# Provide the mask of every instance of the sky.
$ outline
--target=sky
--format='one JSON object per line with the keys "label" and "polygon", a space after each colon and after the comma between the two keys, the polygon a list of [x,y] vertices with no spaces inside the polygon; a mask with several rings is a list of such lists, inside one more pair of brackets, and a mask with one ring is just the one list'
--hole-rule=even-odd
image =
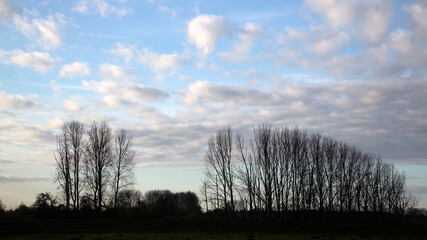
{"label": "sky", "polygon": [[124,128],[134,137],[137,160],[135,188],[144,192],[151,189],[190,190],[198,193],[203,171],[203,155],[209,138],[219,129],[229,126],[244,133],[249,133],[252,127],[262,123],[295,126],[325,135],[380,155],[406,173],[408,189],[419,199],[419,208],[427,206],[427,1],[360,0],[246,1],[89,0],[66,1],[0,0],[0,198],[7,208],[14,208],[21,203],[32,204],[38,192],[59,192],[52,180],[55,172],[55,136],[66,121],[77,120],[89,125],[94,121],[107,120],[114,129]]}

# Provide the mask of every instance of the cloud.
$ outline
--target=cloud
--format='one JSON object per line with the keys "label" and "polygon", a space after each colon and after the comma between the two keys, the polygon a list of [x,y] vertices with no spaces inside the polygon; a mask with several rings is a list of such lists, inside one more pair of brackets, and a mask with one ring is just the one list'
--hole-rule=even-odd
{"label": "cloud", "polygon": [[315,39],[312,47],[312,51],[313,51],[315,55],[322,55],[333,54],[338,48],[342,46],[346,43],[350,41],[350,39],[349,35],[344,32],[336,32],[338,33],[329,34],[325,34],[327,35],[322,34]]}
{"label": "cloud", "polygon": [[246,23],[244,27],[240,31],[238,37],[238,41],[235,45],[234,47],[236,52],[247,52],[252,48],[253,42],[256,38],[260,37],[263,33],[263,29],[261,24],[247,23]]}
{"label": "cloud", "polygon": [[247,88],[243,87],[228,86],[224,84],[215,83],[211,83],[206,81],[198,81],[188,86],[187,90],[183,92],[182,98],[185,103],[190,104],[208,102],[225,102],[232,103],[238,105],[250,105],[254,106],[271,105],[281,103],[280,98],[277,93],[271,92],[265,92],[254,89]]}
{"label": "cloud", "polygon": [[19,49],[13,49],[12,51],[8,51],[0,50],[0,61],[4,64],[9,64],[16,65],[22,67],[27,67],[39,72],[44,73],[52,69],[58,60],[53,58],[49,53],[36,51],[30,52],[25,52]]}
{"label": "cloud", "polygon": [[409,6],[407,9],[411,15],[413,19],[415,26],[415,28],[420,35],[423,36],[427,36],[427,5],[426,3],[421,1],[420,3],[417,3]]}
{"label": "cloud", "polygon": [[39,18],[35,18],[31,20],[28,17],[16,14],[13,18],[14,23],[18,31],[25,35],[29,39],[35,42],[35,45],[40,46],[44,50],[50,50],[55,49],[61,46],[62,40],[60,34],[61,29],[66,23],[64,15],[60,14],[53,15],[49,15],[46,19]]}
{"label": "cloud", "polygon": [[329,1],[315,0],[306,0],[305,5],[325,18],[328,24],[334,29],[343,28],[354,25],[360,30],[354,34],[370,44],[377,44],[387,31],[390,23],[390,19],[392,15],[393,7],[393,1],[381,0],[374,0],[367,2],[355,0],[333,0]]}
{"label": "cloud", "polygon": [[64,103],[64,108],[67,110],[76,112],[77,111],[81,111],[82,109],[82,107],[77,103],[73,101],[69,100],[65,100]]}
{"label": "cloud", "polygon": [[4,110],[0,110],[0,116],[3,117],[12,117],[16,116],[15,113],[14,113],[10,111]]}
{"label": "cloud", "polygon": [[121,67],[113,64],[100,64],[99,67],[98,71],[98,75],[103,79],[110,81],[130,81],[131,77],[129,74],[130,70],[131,69]]}
{"label": "cloud", "polygon": [[73,78],[76,76],[81,76],[79,77],[91,75],[90,74],[90,68],[89,68],[87,63],[85,62],[74,62],[72,63],[63,65],[59,73],[59,77],[66,77]]}
{"label": "cloud", "polygon": [[1,1],[0,2],[0,23],[3,23],[12,18],[16,12],[16,9],[12,1],[10,0],[3,0]]}
{"label": "cloud", "polygon": [[158,73],[165,72],[163,71],[169,70],[173,72],[175,72],[177,68],[184,64],[185,63],[189,60],[189,57],[183,56],[181,56],[177,54],[160,54],[153,52],[149,51],[148,49],[144,49],[139,57],[139,61],[145,65],[147,65],[153,72]]}
{"label": "cloud", "polygon": [[161,5],[159,6],[158,7],[158,11],[162,13],[167,13],[171,15],[172,17],[176,17],[178,12],[178,11],[182,11],[182,9],[174,8],[170,8],[166,6]]}
{"label": "cloud", "polygon": [[221,16],[209,15],[200,15],[187,22],[187,35],[190,43],[196,46],[205,56],[211,53],[215,50],[217,42],[220,38],[228,36],[232,33],[231,32],[228,22]]}
{"label": "cloud", "polygon": [[[41,107],[33,100],[37,99],[38,95],[21,96],[23,95],[12,95],[8,94],[4,91],[0,91],[0,109],[4,111],[6,109],[28,109]],[[12,114],[14,113],[9,113]]]}
{"label": "cloud", "polygon": [[120,97],[112,95],[107,95],[103,97],[102,104],[104,104],[105,107],[110,108],[117,108],[125,106],[129,106],[135,104],[135,103]]}
{"label": "cloud", "polygon": [[125,99],[129,99],[133,101],[137,101],[152,102],[162,101],[169,97],[168,93],[158,88],[145,86],[145,85],[133,82],[130,80],[134,77],[128,74],[129,70],[119,66],[111,64],[101,64],[99,68],[98,74],[104,81],[82,81],[83,86],[88,88],[96,92],[112,95]]}
{"label": "cloud", "polygon": [[127,8],[114,6],[109,3],[109,1],[101,0],[80,0],[72,7],[72,11],[77,12],[83,14],[98,14],[103,17],[106,17],[110,15],[114,15],[118,18],[121,18],[126,16],[132,12],[131,10]]}
{"label": "cloud", "polygon": [[121,83],[110,81],[83,81],[83,86],[91,89],[96,92],[107,94],[113,94],[122,98],[131,100],[136,101],[151,102],[155,102],[162,101],[169,97],[168,93],[160,89],[152,87],[145,86],[141,84],[130,82],[125,82]]}
{"label": "cloud", "polygon": [[55,137],[53,133],[49,130],[44,129],[40,127],[32,126],[25,123],[20,122],[15,119],[6,119],[0,123],[0,133],[1,131],[0,139],[0,143],[8,146],[15,147],[25,147],[34,148],[46,146],[54,146]]}
{"label": "cloud", "polygon": [[[380,1],[376,1],[377,5],[376,8],[369,8],[364,10],[361,21],[361,25],[363,29],[362,32],[362,36],[364,40],[371,44],[377,44],[384,35],[388,29],[392,10],[392,1],[386,1],[388,2]],[[375,1],[374,4],[375,6]]]}
{"label": "cloud", "polygon": [[117,48],[113,49],[107,51],[124,59],[127,63],[131,60],[135,60],[140,63],[147,66],[155,73],[159,76],[161,74],[166,71],[170,71],[170,73],[174,73],[177,69],[189,61],[190,57],[185,55],[173,54],[157,53],[146,48],[141,50],[138,49],[137,45],[125,45],[118,42]]}
{"label": "cloud", "polygon": [[427,195],[427,186],[408,186],[408,189],[413,193],[419,195]]}
{"label": "cloud", "polygon": [[0,159],[0,163],[3,164],[8,164],[15,163],[13,161],[9,160]]}
{"label": "cloud", "polygon": [[135,51],[137,46],[135,45],[125,46],[125,45],[121,43],[117,43],[117,48],[109,50],[108,52],[109,52],[124,59],[127,63],[128,62],[133,59],[135,55],[134,52]]}
{"label": "cloud", "polygon": [[335,28],[337,28],[348,24],[352,22],[357,15],[357,0],[332,0],[328,1],[318,0],[306,0],[305,5],[312,9],[312,10],[321,14],[325,17],[329,24]]}
{"label": "cloud", "polygon": [[342,82],[328,81],[311,84],[299,82],[279,81],[271,85],[268,89],[260,90],[254,87],[242,86],[233,86],[199,81],[192,84],[184,91],[180,93],[182,103],[190,110],[186,113],[182,112],[177,116],[186,117],[193,116],[193,121],[206,126],[225,126],[230,125],[238,129],[249,131],[251,126],[262,122],[297,125],[315,132],[319,131],[324,134],[360,147],[366,151],[380,154],[387,160],[393,160],[407,164],[412,163],[425,164],[425,152],[423,146],[427,143],[424,137],[427,132],[423,122],[417,120],[427,118],[427,108],[423,97],[426,93],[427,79],[411,80],[400,79],[391,81],[349,82]]}
{"label": "cloud", "polygon": [[[361,1],[327,1],[307,0],[306,5],[325,19],[325,22],[320,21],[315,25],[295,29],[289,26],[285,27],[285,33],[279,33],[277,39],[278,46],[269,48],[271,52],[266,55],[275,65],[285,65],[301,67],[308,70],[319,70],[331,75],[334,79],[347,80],[377,80],[405,78],[417,78],[425,75],[425,67],[427,60],[426,44],[423,30],[422,12],[426,9],[425,4],[399,5],[404,11],[396,12],[392,1],[373,0],[368,3]],[[407,21],[403,24],[398,26],[389,24],[405,17]],[[341,19],[341,17],[348,20],[336,21],[343,24],[335,27],[333,22],[329,22],[330,19]],[[341,12],[352,11],[348,16],[341,16]],[[337,11],[341,8],[349,8],[349,10]],[[336,17],[331,17],[331,13],[337,13]],[[408,12],[410,17],[405,16]]]}
{"label": "cloud", "polygon": [[48,177],[44,177],[28,176],[11,176],[5,175],[7,176],[0,176],[0,183],[19,183],[34,182],[38,182],[42,181],[45,182],[52,181],[52,178]]}

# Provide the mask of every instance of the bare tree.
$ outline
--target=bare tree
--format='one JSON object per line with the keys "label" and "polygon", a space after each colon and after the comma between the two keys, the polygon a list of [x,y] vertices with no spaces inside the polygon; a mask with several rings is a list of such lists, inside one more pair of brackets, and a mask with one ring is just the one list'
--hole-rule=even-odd
{"label": "bare tree", "polygon": [[68,123],[65,123],[61,129],[61,133],[56,137],[56,141],[57,147],[56,152],[54,155],[56,162],[56,172],[55,181],[59,184],[59,188],[60,188],[65,199],[65,206],[67,210],[70,208],[70,201],[72,193],[71,172],[72,165],[71,163],[70,144],[68,128]]}
{"label": "bare tree", "polygon": [[200,191],[202,195],[203,199],[202,200],[205,204],[205,211],[208,212],[209,212],[209,191],[208,193],[209,185],[209,181],[207,179],[203,179],[202,181],[202,185],[200,189]]}
{"label": "bare tree", "polygon": [[83,137],[84,131],[84,125],[77,121],[72,121],[67,124],[67,130],[69,138],[70,143],[71,165],[71,185],[72,183],[71,192],[71,198],[73,202],[73,208],[77,210],[79,209],[80,194],[84,187],[84,184],[80,181],[80,177],[82,170],[82,158],[84,151]]}
{"label": "bare tree", "polygon": [[237,158],[240,163],[236,169],[237,173],[236,175],[238,180],[240,181],[240,187],[247,194],[245,201],[246,205],[248,205],[249,209],[249,217],[252,218],[255,207],[255,180],[256,182],[255,175],[255,166],[253,158],[248,152],[245,144],[243,136],[239,133],[237,133],[235,143],[237,154]]}
{"label": "bare tree", "polygon": [[230,127],[226,129],[218,130],[215,136],[210,138],[208,144],[208,148],[205,155],[205,161],[207,169],[206,174],[210,182],[214,183],[217,189],[217,199],[220,198],[223,204],[226,218],[228,219],[230,210],[234,215],[234,174],[232,160],[232,131]]}
{"label": "bare tree", "polygon": [[[308,135],[306,131],[297,128],[279,127],[273,128],[269,125],[264,124],[253,128],[250,144],[246,145],[242,135],[237,133],[234,143],[228,140],[232,138],[230,129],[219,130],[216,135],[210,138],[205,157],[205,162],[207,167],[206,176],[202,187],[207,207],[209,198],[212,208],[224,208],[226,218],[234,200],[239,203],[239,209],[244,217],[249,208],[250,217],[254,213],[256,219],[264,218],[271,219],[277,215],[282,221],[289,215],[297,218],[315,210],[320,212],[320,216],[352,216],[348,212],[364,212],[402,214],[409,208],[415,206],[416,200],[406,188],[404,174],[400,174],[391,163],[387,163],[378,156],[368,153],[364,153],[358,148],[318,134]],[[234,187],[233,176],[238,180],[235,188],[238,195],[235,200],[232,193]],[[236,154],[231,156],[231,149],[235,149]],[[340,214],[327,214],[338,210]]]}
{"label": "bare tree", "polygon": [[113,163],[114,179],[113,183],[114,201],[114,208],[117,208],[118,195],[120,191],[135,183],[134,172],[136,162],[135,161],[135,152],[133,149],[133,138],[127,134],[126,130],[120,129],[114,138],[114,158]]}
{"label": "bare tree", "polygon": [[85,149],[85,167],[86,181],[89,188],[92,192],[95,209],[101,212],[103,204],[105,206],[105,194],[106,188],[111,178],[112,156],[113,152],[112,143],[112,130],[107,121],[103,121],[99,123],[93,122],[88,132],[87,131],[88,137]]}
{"label": "bare tree", "polygon": [[[322,136],[318,133],[310,135],[310,140],[309,144],[310,148],[310,156],[312,160],[312,164],[311,171],[315,177],[311,177],[315,181],[315,185],[316,189],[315,189],[320,211],[324,211],[324,204],[326,197],[326,193],[325,189],[326,183],[326,167],[324,157],[324,152],[322,142]],[[312,176],[312,174],[309,175]]]}

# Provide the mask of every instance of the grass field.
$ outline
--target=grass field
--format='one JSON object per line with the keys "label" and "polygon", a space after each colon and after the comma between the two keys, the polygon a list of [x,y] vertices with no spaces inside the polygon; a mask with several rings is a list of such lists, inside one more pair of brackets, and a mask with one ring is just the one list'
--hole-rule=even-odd
{"label": "grass field", "polygon": [[422,237],[382,236],[364,236],[350,235],[348,236],[344,235],[340,236],[332,235],[322,235],[300,234],[239,234],[191,233],[164,234],[160,233],[157,234],[153,233],[135,233],[131,234],[113,233],[107,233],[105,234],[36,234],[12,236],[7,237],[4,239],[19,240],[33,239],[40,240],[98,240],[259,240],[327,240],[362,240],[369,239],[373,240],[404,239],[410,240],[421,239],[427,239]]}
{"label": "grass field", "polygon": [[227,222],[160,220],[122,219],[81,219],[23,220],[11,219],[7,220],[3,219],[0,223],[0,239],[41,239],[90,240],[110,240],[115,239],[130,240],[139,239],[162,240],[277,240],[303,240],[307,239],[330,240],[360,240],[364,239],[381,240],[403,239],[408,240],[422,240],[427,239],[427,230],[426,226],[403,225],[358,225],[336,224],[297,224],[241,222]]}

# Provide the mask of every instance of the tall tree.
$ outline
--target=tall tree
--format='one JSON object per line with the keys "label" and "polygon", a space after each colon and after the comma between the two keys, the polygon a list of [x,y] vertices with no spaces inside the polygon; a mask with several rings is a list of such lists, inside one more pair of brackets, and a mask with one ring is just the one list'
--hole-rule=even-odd
{"label": "tall tree", "polygon": [[94,207],[100,212],[105,204],[105,193],[107,186],[111,179],[112,157],[113,150],[112,145],[112,130],[107,121],[102,121],[101,123],[93,122],[88,132],[87,131],[88,137],[85,149],[85,167],[86,181],[89,188],[93,194]]}
{"label": "tall tree", "polygon": [[230,127],[226,129],[222,129],[218,131],[215,136],[210,138],[208,144],[208,148],[206,152],[205,159],[207,170],[207,176],[212,184],[213,182],[217,189],[221,191],[217,192],[217,197],[221,198],[224,207],[225,213],[226,218],[228,219],[230,210],[234,215],[234,173],[232,161],[232,131]]}
{"label": "tall tree", "polygon": [[56,152],[54,155],[56,162],[56,171],[55,180],[58,184],[65,199],[65,206],[68,211],[70,205],[70,201],[72,193],[72,185],[71,170],[72,166],[71,162],[70,143],[70,139],[68,129],[68,123],[65,123],[62,127],[59,135],[57,135],[56,140],[57,147]]}
{"label": "tall tree", "polygon": [[135,152],[133,148],[133,138],[127,134],[126,130],[122,129],[116,133],[116,135],[114,138],[114,154],[113,163],[114,179],[113,183],[114,199],[114,208],[117,208],[118,196],[119,192],[124,189],[131,185],[135,182],[134,176],[135,160]]}
{"label": "tall tree", "polygon": [[84,150],[83,138],[84,132],[84,125],[77,121],[72,121],[67,124],[67,130],[69,137],[70,144],[71,164],[71,176],[72,180],[71,185],[72,183],[71,192],[71,198],[73,202],[73,208],[77,210],[79,209],[80,194],[84,186],[80,181],[80,177],[82,170],[82,158]]}

